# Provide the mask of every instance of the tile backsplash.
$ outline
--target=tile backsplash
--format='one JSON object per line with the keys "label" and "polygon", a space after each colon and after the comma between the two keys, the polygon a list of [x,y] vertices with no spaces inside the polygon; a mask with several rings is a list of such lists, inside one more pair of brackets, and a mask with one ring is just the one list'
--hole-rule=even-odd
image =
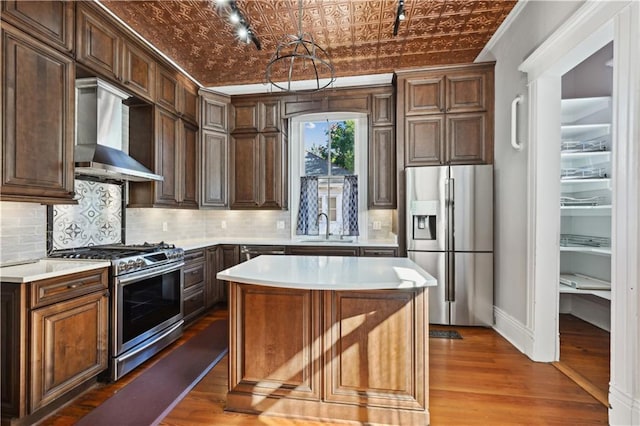
{"label": "tile backsplash", "polygon": [[46,256],[46,206],[34,203],[0,202],[0,264],[13,261],[40,258]]}
{"label": "tile backsplash", "polygon": [[[290,211],[183,210],[157,209],[126,209],[126,234],[125,241],[130,244],[134,243],[182,240],[204,238],[235,237],[253,237],[286,239],[290,237]],[[0,202],[0,264],[12,261],[46,257],[46,206],[34,203]],[[393,238],[392,229],[392,211],[388,210],[369,211],[368,230],[368,240],[386,240]],[[380,222],[381,230],[373,230],[373,221]],[[283,229],[278,229],[279,222],[284,225]]]}
{"label": "tile backsplash", "polygon": [[79,198],[77,205],[54,205],[52,211],[52,248],[56,250],[110,244],[117,244],[122,242],[122,185],[82,180],[75,180],[75,191]]}

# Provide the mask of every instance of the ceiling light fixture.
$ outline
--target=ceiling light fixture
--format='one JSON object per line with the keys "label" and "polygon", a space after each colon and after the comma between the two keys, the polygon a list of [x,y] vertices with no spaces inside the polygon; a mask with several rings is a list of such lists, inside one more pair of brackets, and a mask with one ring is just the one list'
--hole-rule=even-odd
{"label": "ceiling light fixture", "polygon": [[236,0],[217,0],[218,7],[228,11],[228,18],[231,24],[233,24],[236,28],[236,34],[240,40],[248,44],[253,42],[258,50],[261,50],[261,44],[258,38],[252,30],[248,21],[238,6]]}
{"label": "ceiling light fixture", "polygon": [[394,24],[393,35],[396,36],[398,32],[400,22],[405,20],[406,18],[405,12],[404,9],[404,0],[399,0],[398,3],[397,12],[395,22]]}
{"label": "ceiling light fixture", "polygon": [[[298,29],[298,35],[288,35],[278,44],[275,52],[266,67],[265,77],[267,82],[281,90],[289,92],[315,92],[326,88],[335,81],[335,71],[329,54],[315,42],[311,33],[302,33],[302,0],[299,0]],[[300,80],[308,80],[316,83],[312,89],[292,89],[292,82]]]}

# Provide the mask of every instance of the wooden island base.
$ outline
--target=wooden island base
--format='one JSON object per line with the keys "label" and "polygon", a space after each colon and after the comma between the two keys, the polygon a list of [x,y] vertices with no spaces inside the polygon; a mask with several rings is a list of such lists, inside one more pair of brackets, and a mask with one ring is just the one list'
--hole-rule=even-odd
{"label": "wooden island base", "polygon": [[344,421],[371,424],[429,424],[428,397],[428,304],[426,288],[382,290],[308,290],[244,284],[231,282],[229,307],[230,327],[229,386],[226,409],[230,411],[319,420]]}

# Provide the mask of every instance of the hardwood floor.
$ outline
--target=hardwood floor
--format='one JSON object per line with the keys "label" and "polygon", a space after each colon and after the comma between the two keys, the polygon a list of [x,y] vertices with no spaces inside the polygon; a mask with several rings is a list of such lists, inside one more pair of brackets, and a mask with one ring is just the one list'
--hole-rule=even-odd
{"label": "hardwood floor", "polygon": [[[432,425],[528,425],[607,424],[607,409],[567,377],[550,364],[532,362],[491,329],[470,327],[437,327],[433,329],[456,330],[463,336],[462,340],[430,338],[430,408]],[[223,412],[227,388],[227,359],[225,358],[179,403],[160,424],[165,426],[246,425],[320,425],[325,423]],[[78,418],[90,411],[137,375],[140,369],[134,375],[130,375],[115,384],[101,385],[91,390],[40,424],[46,425],[71,425]],[[186,330],[179,344],[210,323],[226,315],[226,311],[213,311]]]}
{"label": "hardwood floor", "polygon": [[606,406],[608,405],[608,390],[610,375],[610,333],[569,314],[561,314],[559,322],[560,344],[560,362],[556,363],[556,366]]}

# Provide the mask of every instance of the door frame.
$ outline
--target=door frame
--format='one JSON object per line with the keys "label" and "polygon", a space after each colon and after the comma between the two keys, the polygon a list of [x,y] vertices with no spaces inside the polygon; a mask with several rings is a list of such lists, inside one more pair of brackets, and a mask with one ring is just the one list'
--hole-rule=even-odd
{"label": "door frame", "polygon": [[559,202],[560,186],[559,177],[550,171],[559,170],[561,76],[610,41],[614,40],[614,51],[612,135],[615,145],[612,161],[612,241],[611,360],[609,398],[609,420],[611,424],[638,424],[640,420],[640,370],[638,366],[640,322],[638,316],[640,301],[637,286],[640,276],[639,221],[640,161],[640,127],[637,119],[640,115],[640,52],[636,44],[640,36],[640,4],[632,1],[616,2],[587,2],[562,26],[543,43],[520,65],[519,70],[528,74],[529,131],[527,247],[527,326],[532,339],[525,352],[535,361],[556,361],[559,353],[558,318],[559,231],[560,227]]}

